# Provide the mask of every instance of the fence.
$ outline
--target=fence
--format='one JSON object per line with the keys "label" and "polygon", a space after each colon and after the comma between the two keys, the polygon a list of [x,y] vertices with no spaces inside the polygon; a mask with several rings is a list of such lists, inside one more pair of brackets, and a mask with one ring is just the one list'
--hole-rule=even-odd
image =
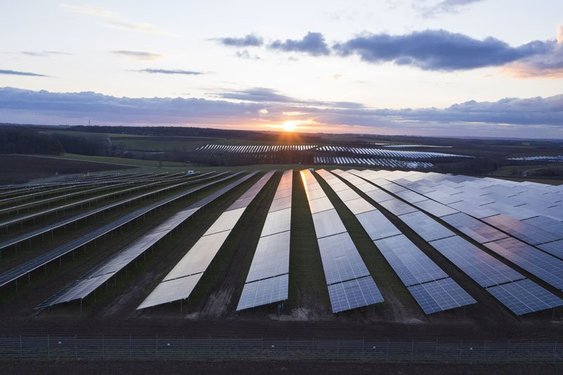
{"label": "fence", "polygon": [[0,360],[13,359],[77,359],[126,360],[130,359],[161,360],[186,360],[199,361],[222,360],[320,360],[374,362],[392,362],[399,361],[479,363],[504,362],[563,362],[563,347],[557,342],[521,342],[453,341],[426,340],[416,339],[401,341],[385,339],[380,340],[300,339],[241,339],[166,337],[110,337],[106,336],[92,337],[46,336],[35,337],[18,336],[16,337],[0,337]]}

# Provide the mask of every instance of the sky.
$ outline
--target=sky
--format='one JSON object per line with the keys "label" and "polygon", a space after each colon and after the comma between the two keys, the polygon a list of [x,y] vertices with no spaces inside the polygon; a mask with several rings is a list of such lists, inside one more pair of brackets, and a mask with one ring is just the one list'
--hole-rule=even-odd
{"label": "sky", "polygon": [[467,0],[293,1],[211,0],[207,1],[145,0],[96,1],[0,0],[0,123],[23,123],[65,125],[160,125],[337,133],[365,133],[434,136],[531,138],[563,138],[563,0]]}

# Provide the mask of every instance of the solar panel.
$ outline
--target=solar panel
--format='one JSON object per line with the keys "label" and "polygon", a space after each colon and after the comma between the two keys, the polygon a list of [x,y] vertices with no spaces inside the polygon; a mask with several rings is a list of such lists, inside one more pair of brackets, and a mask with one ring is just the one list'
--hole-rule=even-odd
{"label": "solar panel", "polygon": [[332,312],[336,313],[349,310],[374,304],[383,302],[384,299],[370,275],[362,278],[351,280],[345,282],[328,285],[329,297],[330,297]]}
{"label": "solar panel", "polygon": [[196,274],[176,279],[168,280],[161,282],[136,309],[138,310],[163,304],[186,299],[188,298],[204,273]]}
{"label": "solar panel", "polygon": [[443,279],[418,285],[408,287],[409,292],[421,307],[425,314],[430,314],[469,305],[477,302],[451,278]]}
{"label": "solar panel", "polygon": [[364,199],[363,198],[359,198],[357,199],[349,200],[345,202],[345,204],[351,212],[355,215],[374,210],[376,208],[375,207]]}
{"label": "solar panel", "polygon": [[563,261],[541,251],[514,238],[507,238],[485,244],[486,247],[539,278],[558,289],[563,291]]}
{"label": "solar panel", "polygon": [[330,200],[326,197],[321,197],[323,198],[320,198],[309,201],[310,210],[312,214],[313,214],[324,211],[334,208]]}
{"label": "solar panel", "polygon": [[319,239],[318,243],[327,284],[331,284],[370,275],[354,244],[348,233],[342,233],[335,235]]}
{"label": "solar panel", "polygon": [[563,240],[558,240],[560,241],[556,241],[544,244],[538,245],[538,248],[562,260],[563,260]]}
{"label": "solar panel", "polygon": [[429,199],[423,196],[410,190],[405,190],[403,191],[397,192],[396,195],[402,199],[405,200],[410,203],[415,203],[425,201]]}
{"label": "solar panel", "polygon": [[497,240],[508,237],[506,234],[484,223],[479,220],[464,213],[457,213],[440,218],[474,240],[482,244],[488,242]]}
{"label": "solar panel", "polygon": [[397,235],[399,236],[390,237],[375,241],[376,245],[405,286],[414,285],[447,277],[449,276],[442,270],[412,242],[405,235]]}
{"label": "solar panel", "polygon": [[510,283],[489,288],[486,290],[504,305],[508,307],[515,315],[522,315],[534,312],[563,306],[563,300],[538,285],[527,279]]}
{"label": "solar panel", "polygon": [[508,216],[503,214],[483,219],[486,222],[519,239],[532,245],[555,241],[563,238],[563,233],[555,234],[543,230],[535,226]]}
{"label": "solar panel", "polygon": [[484,288],[526,278],[523,275],[509,267],[497,259],[478,248],[469,242],[458,236],[455,236],[431,242],[433,247],[481,286]]}
{"label": "solar panel", "polygon": [[380,211],[376,210],[371,211],[359,214],[356,216],[359,221],[371,239],[372,240],[376,240],[401,234],[401,231],[392,224]]}
{"label": "solar panel", "polygon": [[283,301],[288,299],[288,274],[282,275],[262,280],[251,282],[245,284],[236,310],[238,311],[254,307],[266,305],[277,302]]}
{"label": "solar panel", "polygon": [[280,210],[273,212],[269,213],[266,218],[262,232],[262,236],[265,236],[290,230],[291,224],[291,210],[289,207],[288,209]]}
{"label": "solar panel", "polygon": [[291,208],[291,203],[292,197],[290,196],[286,196],[288,197],[277,198],[279,199],[274,199],[270,207],[269,213],[270,212],[272,212],[289,208]]}
{"label": "solar panel", "polygon": [[421,201],[415,204],[418,208],[423,210],[433,215],[441,218],[445,216],[457,213],[458,211],[445,205],[435,201],[429,199],[424,201]]}
{"label": "solar panel", "polygon": [[317,238],[320,238],[340,233],[346,232],[346,229],[343,224],[336,210],[334,209],[321,212],[312,215],[316,233]]}
{"label": "solar panel", "polygon": [[416,208],[395,198],[394,199],[381,202],[379,204],[396,216],[398,216],[418,211]]}
{"label": "solar panel", "polygon": [[368,196],[376,202],[379,203],[386,201],[393,200],[397,199],[391,195],[383,191],[383,190],[378,189],[376,190],[370,191],[365,194]]}
{"label": "solar panel", "polygon": [[416,233],[426,241],[429,242],[439,239],[454,236],[455,234],[426,214],[419,211],[416,212],[405,214],[398,217],[405,223]]}
{"label": "solar panel", "polygon": [[222,232],[202,236],[192,247],[186,254],[164,278],[165,281],[205,271],[208,266],[219,250],[230,233],[229,231],[224,231]]}
{"label": "solar panel", "polygon": [[234,227],[244,212],[246,207],[235,209],[229,211],[225,211],[212,225],[206,232],[206,234],[210,234],[230,230]]}
{"label": "solar panel", "polygon": [[542,229],[556,235],[563,236],[563,222],[546,216],[537,216],[532,218],[526,219],[523,221],[526,223]]}
{"label": "solar panel", "polygon": [[280,233],[260,238],[249,272],[247,276],[246,283],[286,273],[289,273],[290,236],[290,231]]}
{"label": "solar panel", "polygon": [[449,204],[449,207],[451,207],[467,214],[476,218],[481,219],[493,216],[498,215],[497,211],[487,207],[488,206],[479,206],[467,201],[462,201],[458,202]]}

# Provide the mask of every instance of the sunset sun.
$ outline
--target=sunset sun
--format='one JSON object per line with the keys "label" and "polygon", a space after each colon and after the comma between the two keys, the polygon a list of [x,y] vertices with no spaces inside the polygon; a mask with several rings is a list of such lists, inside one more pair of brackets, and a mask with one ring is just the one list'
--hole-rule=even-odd
{"label": "sunset sun", "polygon": [[281,124],[282,125],[282,129],[287,132],[291,132],[295,131],[297,127],[297,123],[294,121],[286,121]]}

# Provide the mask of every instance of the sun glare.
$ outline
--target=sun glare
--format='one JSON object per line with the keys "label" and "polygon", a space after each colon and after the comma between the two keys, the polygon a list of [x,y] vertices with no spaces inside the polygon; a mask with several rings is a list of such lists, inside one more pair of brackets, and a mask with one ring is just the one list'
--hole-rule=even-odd
{"label": "sun glare", "polygon": [[292,132],[296,130],[297,126],[297,125],[296,121],[286,121],[282,123],[282,127],[284,131],[288,132]]}

